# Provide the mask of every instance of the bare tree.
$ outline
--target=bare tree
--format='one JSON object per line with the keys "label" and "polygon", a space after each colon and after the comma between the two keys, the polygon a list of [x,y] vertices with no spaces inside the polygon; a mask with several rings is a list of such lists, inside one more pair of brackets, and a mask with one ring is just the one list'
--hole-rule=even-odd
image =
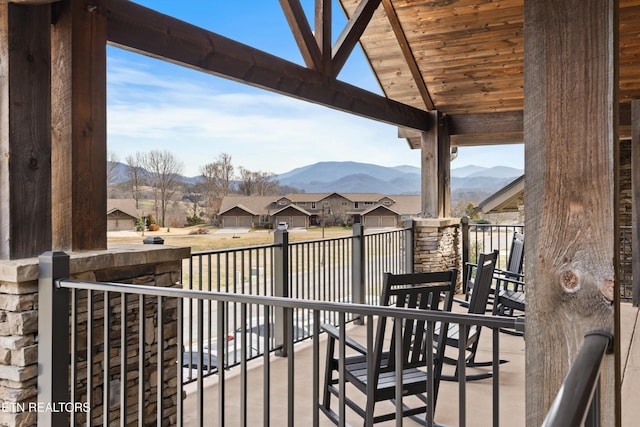
{"label": "bare tree", "polygon": [[260,171],[251,171],[243,167],[239,167],[240,175],[240,179],[238,186],[240,193],[244,195],[251,196],[255,195],[260,196],[273,195],[277,195],[279,191],[279,185],[277,180],[275,180],[273,173]]}
{"label": "bare tree", "polygon": [[156,209],[156,218],[160,220],[160,225],[164,226],[168,202],[171,198],[176,190],[179,182],[177,177],[182,171],[183,166],[172,153],[166,150],[153,150],[144,157],[144,166],[150,174],[150,183],[153,190]]}
{"label": "bare tree", "polygon": [[231,155],[222,152],[215,161],[204,165],[201,169],[201,174],[204,180],[205,191],[209,204],[215,199],[222,198],[230,193],[230,186],[234,171],[234,167],[231,163]]}
{"label": "bare tree", "polygon": [[136,209],[139,209],[139,201],[141,197],[141,186],[144,185],[145,177],[145,171],[143,166],[145,155],[137,151],[135,155],[128,155],[125,160],[128,167],[127,171],[128,179],[128,187],[135,201]]}

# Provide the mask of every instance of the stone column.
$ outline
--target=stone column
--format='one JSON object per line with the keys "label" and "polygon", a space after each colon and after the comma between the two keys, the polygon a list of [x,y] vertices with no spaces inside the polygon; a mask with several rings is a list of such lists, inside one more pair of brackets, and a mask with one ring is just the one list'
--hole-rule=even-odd
{"label": "stone column", "polygon": [[[414,271],[419,272],[423,272],[447,270],[451,268],[457,268],[462,273],[461,256],[461,251],[460,218],[422,218],[414,220]],[[459,274],[457,288],[461,290],[461,274]]]}

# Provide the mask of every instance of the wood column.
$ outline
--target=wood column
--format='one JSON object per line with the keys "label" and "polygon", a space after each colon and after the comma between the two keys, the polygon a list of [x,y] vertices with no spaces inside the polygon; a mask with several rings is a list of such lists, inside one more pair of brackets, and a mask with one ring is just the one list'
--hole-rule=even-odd
{"label": "wood column", "polygon": [[447,122],[442,114],[437,111],[430,111],[433,125],[430,131],[421,133],[421,172],[422,216],[428,218],[441,218],[450,216],[450,137]]}
{"label": "wood column", "polygon": [[52,170],[53,176],[53,249],[63,251],[105,249],[107,224],[106,215],[106,1],[65,0],[56,4],[56,17],[52,31],[52,50],[53,64],[52,75],[53,97],[52,121],[53,136]]}
{"label": "wood column", "polygon": [[36,256],[51,248],[51,175],[50,171],[51,139],[50,126],[51,120],[50,101],[50,5],[22,5],[2,3],[0,9],[0,259],[18,259]]}
{"label": "wood column", "polygon": [[[526,390],[527,426],[540,426],[588,331],[603,330],[617,334],[616,309],[618,294],[614,281],[618,255],[617,222],[617,151],[618,91],[617,68],[618,0],[571,0],[560,2],[553,0],[525,1],[525,89],[524,122],[526,178],[525,188],[527,309],[526,322]],[[606,356],[602,373],[602,425],[620,424],[618,355]]]}
{"label": "wood column", "polygon": [[640,306],[640,251],[634,250],[634,248],[640,248],[640,145],[640,100],[632,100],[631,117],[632,136],[631,147],[631,163],[632,197],[632,246],[632,280],[633,306]]}

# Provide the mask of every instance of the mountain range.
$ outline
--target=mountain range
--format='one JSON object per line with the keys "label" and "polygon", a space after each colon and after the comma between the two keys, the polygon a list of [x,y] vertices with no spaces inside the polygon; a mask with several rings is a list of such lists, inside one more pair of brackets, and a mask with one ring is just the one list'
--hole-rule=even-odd
{"label": "mountain range", "polygon": [[[390,167],[358,162],[344,161],[346,162],[321,162],[297,168],[275,177],[281,185],[295,188],[308,193],[340,192],[347,193],[378,193],[392,195],[403,195],[421,194],[421,168],[406,165]],[[489,168],[473,165],[451,169],[451,181],[452,201],[463,197],[477,202],[503,187],[525,172],[521,169],[499,166]],[[127,165],[117,163],[112,183],[120,183],[127,180]],[[179,179],[185,183],[192,184],[198,181],[199,177],[183,177]],[[469,194],[476,195],[469,198]]]}
{"label": "mountain range", "polygon": [[[298,188],[308,192],[343,192],[347,193],[368,192],[387,194],[420,194],[421,188],[421,173],[420,168],[406,165],[394,167],[387,167],[371,164],[352,162],[321,162],[314,164],[294,169],[277,177],[280,184]],[[491,193],[496,191],[523,174],[523,170],[504,166],[498,166],[490,168],[472,165],[451,169],[451,192],[458,190],[470,191],[475,190]]]}

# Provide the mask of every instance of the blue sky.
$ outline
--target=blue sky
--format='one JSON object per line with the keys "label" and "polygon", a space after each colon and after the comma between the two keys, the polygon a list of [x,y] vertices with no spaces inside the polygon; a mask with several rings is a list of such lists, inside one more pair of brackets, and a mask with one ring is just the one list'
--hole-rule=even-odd
{"label": "blue sky", "polygon": [[[355,161],[389,166],[408,165],[420,167],[420,151],[409,149],[406,140],[398,138],[396,127],[316,105],[128,52],[109,46],[108,51],[108,150],[124,162],[126,155],[158,149],[170,150],[184,165],[184,175],[197,176],[201,166],[215,160],[221,152],[230,154],[234,165],[257,171],[284,173],[295,168],[322,161]],[[194,0],[183,2],[161,0],[145,1],[138,3],[299,64],[303,62],[277,0],[209,1]],[[453,168],[474,164],[487,167],[502,165],[523,168],[523,145],[461,148],[458,157],[452,164]],[[338,78],[381,95],[380,89],[361,51],[357,48]],[[332,10],[341,27],[334,30],[334,38],[338,35],[345,21],[341,10],[335,2]],[[313,8],[314,0],[302,0],[303,6]]]}

